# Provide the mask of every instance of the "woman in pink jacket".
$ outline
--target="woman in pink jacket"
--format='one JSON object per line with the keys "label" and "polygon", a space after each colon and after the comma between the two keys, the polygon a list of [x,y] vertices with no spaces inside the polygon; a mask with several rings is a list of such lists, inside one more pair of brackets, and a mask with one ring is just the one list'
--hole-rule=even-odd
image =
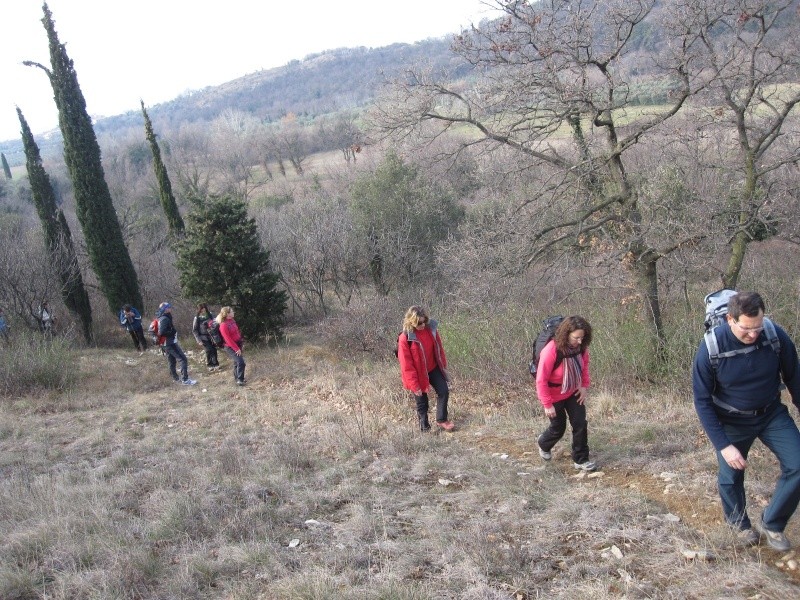
{"label": "woman in pink jacket", "polygon": [[245,370],[246,364],[242,355],[243,341],[237,324],[234,319],[234,310],[229,305],[221,308],[220,312],[216,318],[219,325],[219,330],[224,342],[224,349],[234,362],[234,377],[237,385],[241,386],[245,386]]}
{"label": "woman in pink jacket", "polygon": [[454,424],[448,420],[449,378],[447,372],[447,364],[442,342],[437,329],[437,322],[429,318],[424,310],[418,306],[411,306],[406,313],[403,322],[403,331],[398,338],[398,356],[403,386],[415,395],[416,407],[421,431],[429,431],[431,427],[428,418],[429,403],[428,394],[429,387],[433,387],[437,394],[436,421],[438,426],[448,432],[454,430]]}
{"label": "woman in pink jacket", "polygon": [[564,436],[568,417],[572,431],[572,458],[576,469],[584,471],[594,471],[597,465],[589,459],[588,433],[585,403],[588,396],[587,389],[590,385],[589,364],[590,360],[588,348],[592,338],[592,328],[586,320],[579,316],[571,316],[564,319],[557,329],[554,338],[541,350],[536,377],[537,395],[550,422],[549,426],[538,438],[537,443],[540,456],[546,461],[552,458],[551,448]]}

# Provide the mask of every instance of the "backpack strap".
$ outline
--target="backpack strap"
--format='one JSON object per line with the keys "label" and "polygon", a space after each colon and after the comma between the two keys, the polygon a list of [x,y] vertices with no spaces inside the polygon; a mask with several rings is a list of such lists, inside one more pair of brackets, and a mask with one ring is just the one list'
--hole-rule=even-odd
{"label": "backpack strap", "polygon": [[[720,352],[716,335],[716,327],[707,331],[704,335],[704,339],[712,369],[716,372],[720,358],[727,358],[741,354],[747,354],[761,347],[759,344],[754,344],[738,349],[725,352]],[[774,324],[768,318],[764,318],[763,321],[764,332],[771,347],[776,354],[780,357],[781,349],[781,345]]]}
{"label": "backpack strap", "polygon": [[713,328],[706,331],[704,335],[704,339],[712,369],[714,371],[716,371],[719,363],[719,348],[715,332],[716,328]]}
{"label": "backpack strap", "polygon": [[769,319],[765,317],[763,320],[764,332],[774,352],[780,356],[781,348],[780,341],[777,334],[774,323]]}

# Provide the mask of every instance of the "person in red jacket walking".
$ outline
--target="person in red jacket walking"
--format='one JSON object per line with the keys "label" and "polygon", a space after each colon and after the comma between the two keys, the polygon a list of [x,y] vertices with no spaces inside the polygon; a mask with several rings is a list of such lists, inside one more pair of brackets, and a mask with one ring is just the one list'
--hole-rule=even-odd
{"label": "person in red jacket walking", "polygon": [[221,308],[219,313],[216,319],[219,324],[219,330],[224,342],[224,349],[234,362],[234,367],[233,371],[235,380],[237,385],[242,386],[246,385],[245,376],[245,370],[246,364],[242,355],[243,345],[243,341],[237,324],[234,319],[234,310],[229,305]]}
{"label": "person in red jacket walking", "polygon": [[436,422],[439,427],[448,432],[454,430],[454,424],[448,420],[449,378],[447,372],[447,363],[442,341],[437,329],[437,322],[430,319],[424,310],[418,306],[412,306],[407,310],[403,322],[403,330],[398,339],[398,358],[400,363],[401,375],[404,388],[412,392],[415,397],[420,430],[429,431],[431,427],[428,417],[429,404],[428,389],[432,386],[437,395]]}
{"label": "person in red jacket walking", "polygon": [[589,459],[588,432],[585,403],[588,397],[587,389],[590,385],[589,360],[588,348],[592,338],[592,328],[586,320],[579,316],[571,316],[564,319],[557,329],[554,336],[541,351],[536,378],[537,395],[550,422],[549,426],[538,438],[537,443],[540,456],[545,460],[550,460],[552,447],[564,436],[568,417],[572,430],[572,455],[575,469],[583,471],[594,471],[597,465]]}

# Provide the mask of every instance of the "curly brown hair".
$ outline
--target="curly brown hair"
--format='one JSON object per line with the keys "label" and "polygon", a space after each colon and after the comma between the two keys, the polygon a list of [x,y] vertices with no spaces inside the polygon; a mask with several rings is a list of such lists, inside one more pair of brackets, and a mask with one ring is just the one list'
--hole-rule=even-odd
{"label": "curly brown hair", "polygon": [[587,320],[580,316],[574,315],[565,318],[557,329],[554,336],[554,340],[557,350],[566,355],[572,351],[569,345],[569,337],[572,332],[579,330],[584,330],[584,336],[581,343],[580,352],[584,352],[591,342],[592,338],[592,329]]}

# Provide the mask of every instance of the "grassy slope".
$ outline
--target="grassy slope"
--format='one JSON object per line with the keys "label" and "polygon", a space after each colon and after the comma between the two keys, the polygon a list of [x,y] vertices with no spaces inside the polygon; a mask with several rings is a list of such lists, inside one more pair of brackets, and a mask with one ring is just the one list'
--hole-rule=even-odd
{"label": "grassy slope", "polygon": [[[68,393],[0,401],[0,598],[517,598],[785,598],[798,596],[798,579],[785,558],[765,548],[735,549],[721,523],[714,478],[714,460],[687,399],[639,398],[619,399],[595,391],[590,410],[590,441],[604,474],[594,478],[574,477],[565,442],[558,445],[553,463],[543,467],[531,442],[545,423],[540,410],[533,410],[528,393],[488,388],[479,382],[455,381],[451,415],[459,427],[454,434],[417,434],[410,401],[401,391],[395,362],[376,365],[345,363],[300,332],[286,346],[247,353],[249,387],[235,388],[226,359],[223,373],[207,375],[194,355],[190,372],[200,380],[193,389],[170,385],[164,358],[121,350],[84,352],[80,358],[81,384]],[[765,503],[778,469],[766,449],[756,446],[749,486],[753,506]],[[711,551],[716,560],[688,560],[683,550]],[[800,543],[797,516],[787,532]]]}

